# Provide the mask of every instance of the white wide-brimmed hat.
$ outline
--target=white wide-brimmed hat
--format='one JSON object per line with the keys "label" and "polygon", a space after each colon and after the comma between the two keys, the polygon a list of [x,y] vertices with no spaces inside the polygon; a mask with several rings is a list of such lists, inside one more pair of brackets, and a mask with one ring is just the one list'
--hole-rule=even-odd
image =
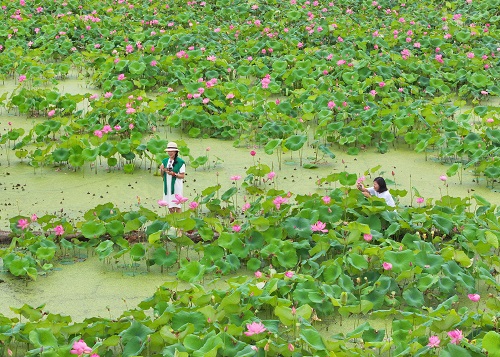
{"label": "white wide-brimmed hat", "polygon": [[176,143],[174,142],[169,142],[166,149],[164,150],[165,152],[170,151],[179,151]]}

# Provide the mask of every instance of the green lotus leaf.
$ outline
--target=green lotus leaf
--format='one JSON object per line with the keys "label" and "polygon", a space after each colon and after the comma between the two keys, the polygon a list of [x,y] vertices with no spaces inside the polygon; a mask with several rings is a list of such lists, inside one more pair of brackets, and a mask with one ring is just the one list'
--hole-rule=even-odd
{"label": "green lotus leaf", "polygon": [[482,340],[482,347],[488,352],[488,356],[495,357],[500,357],[500,334],[495,331],[488,331]]}
{"label": "green lotus leaf", "polygon": [[[108,141],[104,141],[99,147],[99,153],[104,157],[108,158],[116,153],[116,149],[114,145]],[[115,165],[111,165],[109,166],[113,166]]]}
{"label": "green lotus leaf", "polygon": [[113,251],[114,243],[110,240],[106,240],[102,242],[95,248],[95,250],[99,256],[99,259],[102,260],[108,257]]}
{"label": "green lotus leaf", "polygon": [[92,162],[96,161],[97,157],[99,153],[99,149],[97,148],[92,148],[94,149],[89,148],[85,148],[82,152],[82,156],[86,162]]}
{"label": "green lotus leaf", "polygon": [[62,148],[58,148],[52,152],[52,156],[55,162],[57,162],[68,161],[68,160],[70,156],[70,152],[68,149]]}
{"label": "green lotus leaf", "polygon": [[129,357],[140,355],[141,352],[144,348],[148,340],[147,337],[155,331],[137,321],[133,320],[130,327],[123,331],[118,334],[121,336],[124,349],[122,355]]}
{"label": "green lotus leaf", "polygon": [[128,65],[129,61],[127,60],[119,60],[115,65],[115,70],[118,72],[123,72],[127,65]]}
{"label": "green lotus leaf", "polygon": [[131,259],[135,261],[140,261],[145,255],[146,251],[144,247],[141,243],[137,243],[133,245],[129,252]]}
{"label": "green lotus leaf", "polygon": [[274,151],[274,150],[280,146],[281,146],[282,140],[283,139],[272,139],[264,146],[264,150],[266,154],[271,155]]}
{"label": "green lotus leaf", "polygon": [[160,266],[167,267],[173,266],[177,261],[178,257],[178,253],[174,250],[170,251],[166,251],[164,247],[158,247],[153,254],[153,259],[155,263],[156,264]]}
{"label": "green lotus leaf", "polygon": [[460,42],[464,43],[469,41],[471,37],[470,31],[460,31],[455,34],[455,36],[456,40]]}
{"label": "green lotus leaf", "polygon": [[345,72],[342,74],[342,78],[345,83],[349,85],[352,85],[358,81],[359,77],[359,76],[358,72],[351,71],[349,72]]}
{"label": "green lotus leaf", "polygon": [[326,351],[326,347],[321,336],[317,330],[313,328],[302,328],[300,331],[300,335],[301,337],[306,343],[308,345],[314,349],[314,351]]}
{"label": "green lotus leaf", "polygon": [[181,260],[181,268],[179,269],[177,274],[178,278],[184,281],[192,283],[202,281],[206,268],[203,264],[202,266],[199,261],[194,261],[188,262],[185,258]]}
{"label": "green lotus leaf", "polygon": [[476,72],[470,76],[469,81],[471,83],[477,88],[484,88],[490,84],[491,84],[491,80],[485,74]]}
{"label": "green lotus leaf", "polygon": [[422,292],[420,291],[415,287],[410,287],[412,288],[406,289],[403,293],[403,297],[406,303],[410,306],[420,308],[425,305],[424,297]]}
{"label": "green lotus leaf", "polygon": [[73,154],[69,156],[68,161],[71,166],[76,167],[80,167],[84,165],[85,161],[83,155],[79,154]]}
{"label": "green lotus leaf", "polygon": [[260,269],[262,264],[261,260],[253,257],[249,259],[247,263],[247,269],[253,272],[254,272]]}
{"label": "green lotus leaf", "polygon": [[48,349],[57,347],[58,347],[58,342],[51,329],[49,328],[39,328],[32,330],[29,334],[29,339],[32,344],[37,348],[44,347]]}
{"label": "green lotus leaf", "polygon": [[285,140],[284,145],[287,149],[294,151],[300,150],[303,147],[307,140],[307,136],[305,135],[293,135],[291,136]]}
{"label": "green lotus leaf", "polygon": [[55,254],[56,250],[56,248],[52,247],[39,247],[36,251],[36,255],[38,259],[46,260],[48,261],[52,260]]}
{"label": "green lotus leaf", "polygon": [[292,217],[287,218],[283,223],[284,228],[290,237],[296,237],[309,238],[312,233],[310,221],[308,219],[300,217]]}
{"label": "green lotus leaf", "polygon": [[122,221],[118,220],[114,220],[105,224],[105,228],[107,233],[112,237],[123,236],[124,232],[124,226]]}
{"label": "green lotus leaf", "polygon": [[143,62],[135,61],[131,61],[128,66],[128,68],[131,74],[135,74],[139,75],[143,73],[146,68],[146,64]]}
{"label": "green lotus leaf", "polygon": [[289,243],[287,242],[281,247],[280,251],[276,254],[278,261],[282,267],[290,269],[291,268],[295,267],[298,262],[298,258],[296,249]]}
{"label": "green lotus leaf", "polygon": [[167,146],[167,141],[163,139],[154,138],[150,140],[149,140],[147,144],[147,149],[153,154],[163,153],[165,149]]}
{"label": "green lotus leaf", "polygon": [[50,131],[55,132],[59,130],[61,126],[61,122],[53,120],[49,120],[45,122],[45,126],[46,125],[49,127]]}
{"label": "green lotus leaf", "polygon": [[410,250],[405,250],[401,251],[389,251],[385,252],[384,257],[385,261],[392,264],[392,270],[396,273],[400,273],[407,270],[411,269],[411,265],[415,266],[415,257],[414,253]]}
{"label": "green lotus leaf", "polygon": [[224,201],[228,201],[231,197],[235,195],[237,191],[237,189],[236,187],[232,187],[226,191],[222,194],[221,199]]}
{"label": "green lotus leaf", "polygon": [[100,237],[106,233],[106,229],[103,223],[94,221],[88,221],[83,224],[81,230],[83,236],[89,239],[99,238]]}
{"label": "green lotus leaf", "polygon": [[120,154],[125,155],[131,152],[131,143],[130,139],[124,139],[117,143],[115,146],[117,150]]}

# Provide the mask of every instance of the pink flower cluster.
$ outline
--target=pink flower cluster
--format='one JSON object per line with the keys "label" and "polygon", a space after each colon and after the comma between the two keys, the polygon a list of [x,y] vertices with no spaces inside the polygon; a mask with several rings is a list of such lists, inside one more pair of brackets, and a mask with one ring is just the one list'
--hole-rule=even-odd
{"label": "pink flower cluster", "polygon": [[271,81],[270,76],[269,74],[266,74],[264,78],[261,80],[261,84],[263,89],[267,89]]}

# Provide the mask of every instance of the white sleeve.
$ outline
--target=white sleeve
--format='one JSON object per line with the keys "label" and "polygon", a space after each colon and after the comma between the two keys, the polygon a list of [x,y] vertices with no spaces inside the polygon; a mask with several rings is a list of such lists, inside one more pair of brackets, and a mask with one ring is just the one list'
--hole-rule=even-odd
{"label": "white sleeve", "polygon": [[370,193],[371,196],[376,196],[376,192],[374,188],[373,187],[369,187],[368,189],[367,187],[367,191]]}
{"label": "white sleeve", "polygon": [[185,166],[187,165],[183,164],[179,170],[179,173],[185,173],[186,171],[185,170]]}

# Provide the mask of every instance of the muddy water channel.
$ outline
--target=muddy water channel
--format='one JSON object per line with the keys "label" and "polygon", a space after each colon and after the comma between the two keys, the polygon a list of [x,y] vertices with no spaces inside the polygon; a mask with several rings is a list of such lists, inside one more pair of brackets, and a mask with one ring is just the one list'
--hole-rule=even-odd
{"label": "muddy water channel", "polygon": [[[356,156],[351,156],[334,146],[335,160],[318,154],[308,144],[303,153],[303,163],[317,161],[318,167],[312,170],[301,167],[297,153],[283,155],[280,170],[277,155],[266,155],[261,147],[246,147],[234,148],[232,142],[209,139],[191,139],[178,132],[160,126],[155,134],[169,141],[184,140],[189,148],[192,158],[208,154],[210,165],[196,169],[188,167],[184,195],[192,200],[205,188],[221,183],[223,192],[236,183],[229,178],[238,174],[244,178],[249,167],[259,162],[270,166],[276,173],[275,182],[265,184],[297,194],[326,193],[336,185],[318,187],[317,180],[333,173],[345,171],[360,175],[374,167],[381,165],[371,178],[380,175],[390,179],[389,189],[411,190],[414,186],[423,198],[436,200],[445,195],[467,197],[476,194],[495,204],[500,203],[499,184],[495,187],[487,187],[485,182],[477,179],[469,172],[464,172],[462,184],[456,175],[445,182],[440,181],[440,176],[445,174],[448,166],[437,161],[434,153],[420,154],[402,146],[391,147],[388,153],[381,154],[371,147]],[[118,169],[109,169],[103,164],[92,168],[87,165],[76,171],[66,167],[47,166],[35,169],[14,156],[14,152],[4,145],[0,149],[0,229],[7,230],[9,226],[9,218],[18,215],[44,214],[49,213],[65,217],[70,220],[80,221],[85,212],[100,204],[110,202],[122,210],[130,210],[140,205],[160,213],[166,212],[164,208],[158,207],[157,201],[162,198],[162,180],[158,175],[156,167],[150,167],[148,162],[137,161],[135,173],[129,175]],[[79,258],[57,264],[55,271],[34,281],[13,280],[4,272],[0,273],[0,313],[12,317],[9,307],[19,307],[25,304],[36,306],[46,304],[45,310],[71,316],[75,321],[90,316],[114,317],[153,294],[156,288],[163,283],[175,279],[175,275],[168,272],[153,271],[146,273],[144,268],[119,263],[105,264],[89,252],[80,252]],[[4,109],[0,116],[0,129],[3,134],[10,126],[28,129],[42,119],[21,117],[8,113]],[[76,81],[65,81],[65,89],[75,93],[93,92]],[[399,200],[399,205],[415,205],[409,194]],[[250,155],[251,150],[257,151],[255,156]],[[224,284],[217,281],[211,284]]]}

